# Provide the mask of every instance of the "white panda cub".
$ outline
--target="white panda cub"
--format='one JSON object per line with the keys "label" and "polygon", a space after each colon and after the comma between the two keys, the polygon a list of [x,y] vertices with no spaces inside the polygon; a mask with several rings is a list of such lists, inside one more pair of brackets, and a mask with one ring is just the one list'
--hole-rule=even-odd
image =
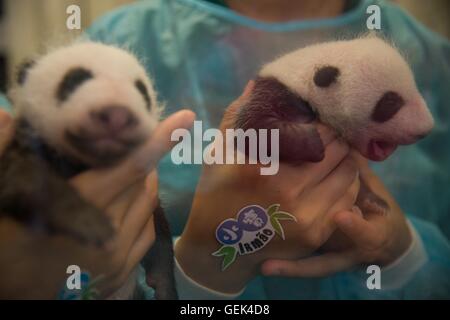
{"label": "white panda cub", "polygon": [[[67,179],[87,169],[110,166],[119,162],[136,149],[140,144],[148,139],[159,120],[160,110],[153,86],[144,69],[133,55],[119,48],[92,42],[79,42],[54,50],[33,62],[26,63],[18,75],[18,84],[11,92],[15,112],[16,134],[0,160],[0,213],[7,214],[31,226],[38,225],[46,231],[68,234],[87,244],[102,244],[114,235],[114,231],[107,217],[81,198],[74,189],[69,186]],[[157,299],[173,299],[177,298],[173,277],[173,253],[170,233],[162,209],[158,208],[154,214],[156,238],[155,244],[143,260],[143,265],[156,290]]]}
{"label": "white panda cub", "polygon": [[[416,86],[413,75],[407,63],[395,48],[383,40],[373,35],[351,40],[330,42],[309,46],[287,54],[264,66],[255,81],[255,85],[248,102],[237,111],[235,124],[235,128],[280,129],[280,161],[296,164],[306,161],[318,162],[324,158],[324,146],[314,124],[319,121],[333,129],[354,148],[367,158],[376,161],[383,161],[400,145],[411,144],[424,137],[430,132],[433,126],[433,118]],[[368,206],[384,212],[388,204],[368,190],[363,180],[357,204],[361,208]]]}

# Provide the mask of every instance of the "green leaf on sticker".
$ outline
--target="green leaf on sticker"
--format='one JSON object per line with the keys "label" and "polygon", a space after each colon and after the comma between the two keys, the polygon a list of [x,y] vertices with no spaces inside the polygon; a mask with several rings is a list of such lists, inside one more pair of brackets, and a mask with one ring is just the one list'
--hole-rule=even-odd
{"label": "green leaf on sticker", "polygon": [[289,213],[281,211],[279,211],[273,214],[273,218],[279,220],[291,220],[296,221],[296,217]]}
{"label": "green leaf on sticker", "polygon": [[280,206],[280,204],[273,204],[267,208],[267,213],[270,217],[271,216],[278,211],[278,210]]}
{"label": "green leaf on sticker", "polygon": [[277,234],[284,240],[285,238],[284,231],[282,226],[279,221],[280,220],[287,220],[296,221],[296,217],[291,214],[287,212],[282,211],[278,211],[278,210],[280,206],[279,204],[274,204],[276,205],[271,205],[268,209],[271,224]]}
{"label": "green leaf on sticker", "polygon": [[232,264],[235,260],[237,255],[237,252],[235,248],[230,246],[223,246],[217,251],[211,254],[218,257],[224,256],[224,258],[222,262],[222,271],[223,271],[228,268],[228,266]]}
{"label": "green leaf on sticker", "polygon": [[280,223],[275,217],[271,216],[270,219],[271,224],[277,234],[284,240],[284,231]]}

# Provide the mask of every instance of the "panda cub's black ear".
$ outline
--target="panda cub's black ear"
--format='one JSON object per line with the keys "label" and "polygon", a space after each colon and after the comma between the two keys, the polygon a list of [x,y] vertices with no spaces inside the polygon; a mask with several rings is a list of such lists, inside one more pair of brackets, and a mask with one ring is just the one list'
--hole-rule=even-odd
{"label": "panda cub's black ear", "polygon": [[19,85],[23,85],[25,83],[28,73],[28,72],[31,68],[31,67],[35,65],[35,61],[33,60],[26,60],[18,67],[17,72],[17,76],[16,80]]}

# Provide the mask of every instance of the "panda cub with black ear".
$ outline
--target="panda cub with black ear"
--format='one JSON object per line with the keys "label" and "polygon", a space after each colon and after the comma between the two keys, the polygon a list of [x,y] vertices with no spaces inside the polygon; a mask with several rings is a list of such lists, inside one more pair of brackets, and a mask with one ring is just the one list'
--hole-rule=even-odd
{"label": "panda cub with black ear", "polygon": [[[374,35],[370,35],[360,38],[315,44],[289,53],[263,66],[256,78],[254,88],[248,101],[236,111],[234,127],[245,129],[279,129],[279,143],[280,161],[296,165],[305,161],[320,162],[325,156],[325,147],[316,128],[317,122],[321,122],[335,131],[337,135],[369,160],[382,161],[388,158],[398,146],[412,144],[428,135],[433,128],[434,120],[423,98],[417,88],[413,74],[408,64],[396,48],[386,41]],[[361,179],[361,186],[356,205],[364,211],[368,210],[383,213],[388,209],[385,201],[369,190],[365,182]]]}
{"label": "panda cub with black ear", "polygon": [[[125,158],[150,137],[159,120],[160,110],[152,84],[144,69],[133,55],[119,48],[92,42],[79,42],[53,51],[34,62],[26,63],[18,75],[18,85],[12,92],[16,125],[16,133],[0,160],[0,211],[30,226],[39,226],[47,231],[67,234],[87,244],[103,244],[114,235],[114,229],[106,216],[93,206],[83,200],[67,181],[71,177],[91,168],[98,168],[115,165]],[[154,284],[157,299],[177,299],[173,275],[173,255],[171,237],[162,209],[158,208],[154,214],[156,241],[142,262],[148,276]]]}

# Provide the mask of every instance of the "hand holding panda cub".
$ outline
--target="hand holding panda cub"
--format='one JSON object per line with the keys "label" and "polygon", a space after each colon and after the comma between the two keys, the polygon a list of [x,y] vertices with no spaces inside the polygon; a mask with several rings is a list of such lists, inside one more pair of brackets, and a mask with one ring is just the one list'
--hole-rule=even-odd
{"label": "hand holding panda cub", "polygon": [[[120,49],[95,43],[84,42],[57,49],[33,63],[28,63],[18,76],[18,86],[12,92],[15,111],[15,134],[0,158],[0,211],[24,223],[32,228],[69,235],[88,245],[102,245],[113,238],[115,232],[110,221],[102,211],[86,201],[68,184],[67,179],[87,170],[111,167],[128,159],[131,154],[138,154],[141,147],[153,133],[159,119],[159,109],[153,87],[143,68],[133,56]],[[142,261],[147,273],[147,279],[156,289],[158,299],[173,299],[177,296],[174,288],[171,237],[161,208],[157,208],[154,214],[156,241],[153,247]],[[142,170],[132,181],[140,180],[146,171]],[[164,149],[160,145],[153,148]]]}

